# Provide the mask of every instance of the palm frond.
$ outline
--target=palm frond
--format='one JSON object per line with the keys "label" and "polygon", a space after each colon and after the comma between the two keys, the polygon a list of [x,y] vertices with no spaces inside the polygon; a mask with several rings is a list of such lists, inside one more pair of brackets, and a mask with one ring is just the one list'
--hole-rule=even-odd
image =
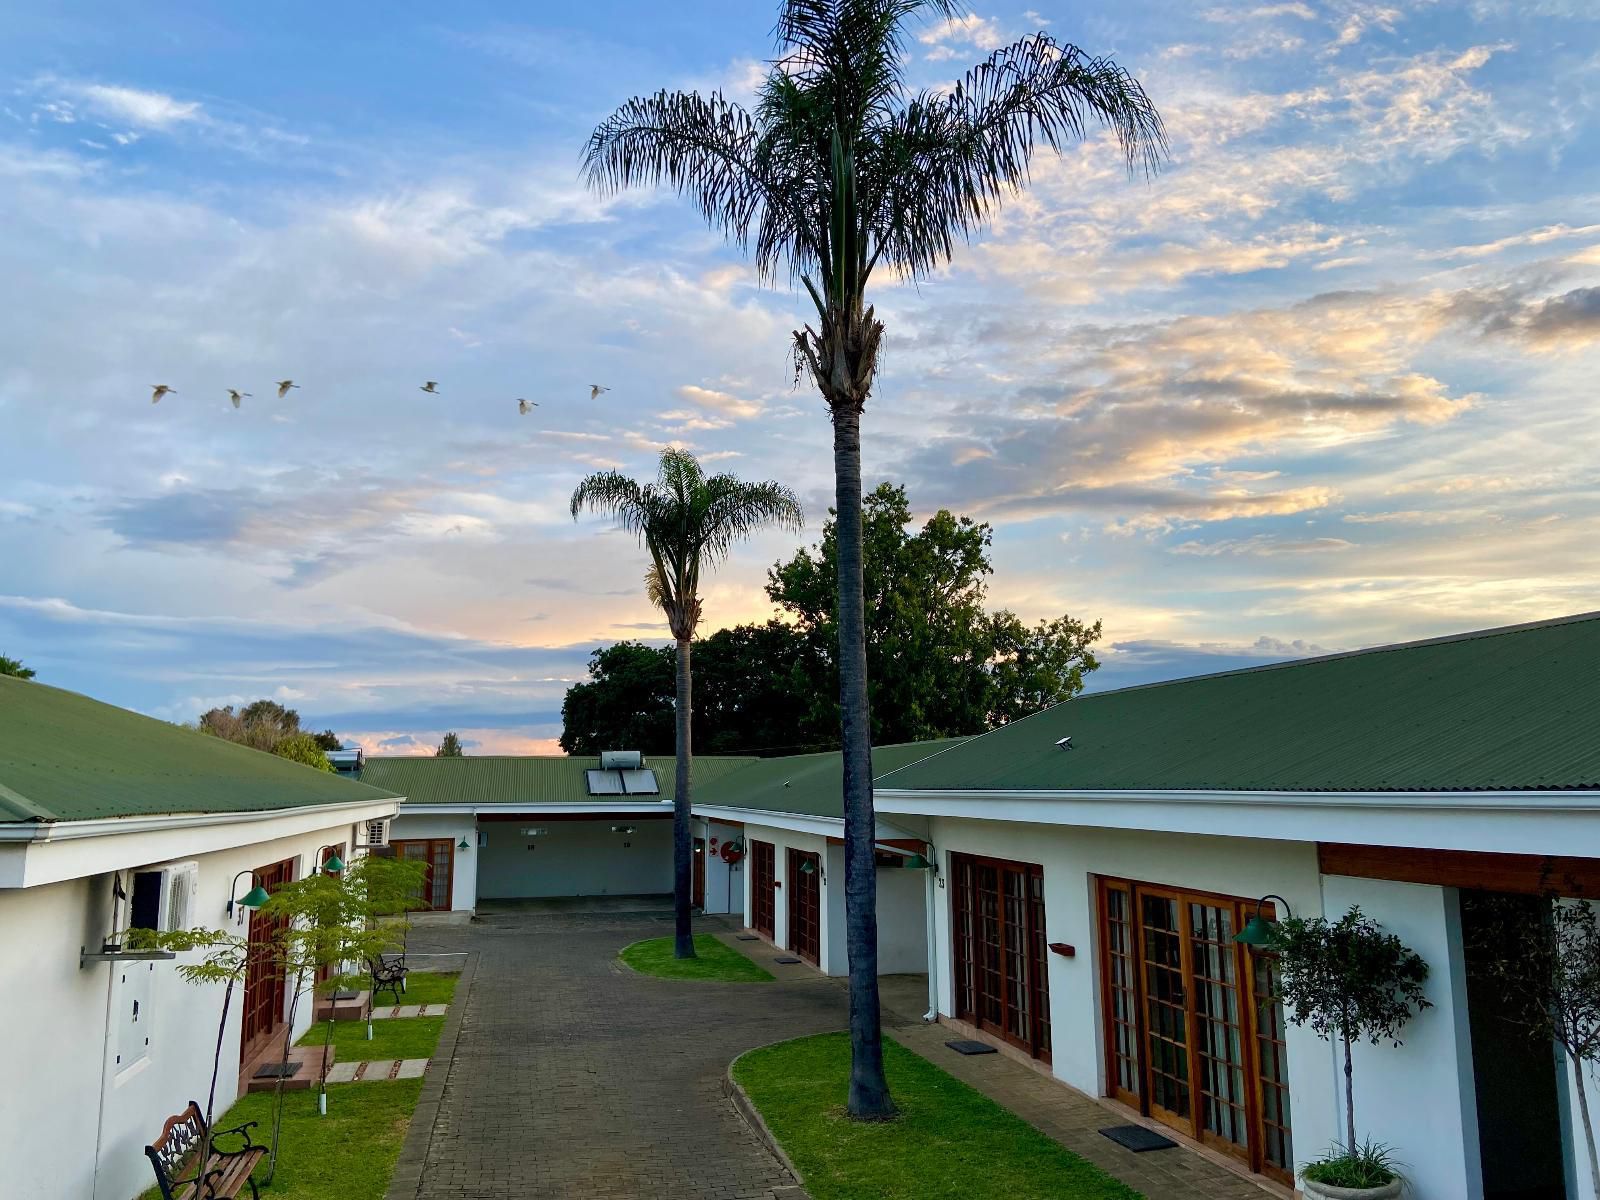
{"label": "palm frond", "polygon": [[773,527],[792,532],[800,532],[804,526],[804,513],[799,500],[791,489],[774,481],[746,482],[726,473],[711,478],[706,484],[706,499],[700,524],[702,556],[707,562],[720,561],[730,550],[734,543],[748,538],[764,528]]}
{"label": "palm frond", "polygon": [[585,510],[613,517],[621,527],[636,535],[642,534],[648,519],[651,507],[643,489],[633,480],[614,470],[607,470],[592,474],[581,481],[574,491],[570,503],[571,514],[576,521]]}

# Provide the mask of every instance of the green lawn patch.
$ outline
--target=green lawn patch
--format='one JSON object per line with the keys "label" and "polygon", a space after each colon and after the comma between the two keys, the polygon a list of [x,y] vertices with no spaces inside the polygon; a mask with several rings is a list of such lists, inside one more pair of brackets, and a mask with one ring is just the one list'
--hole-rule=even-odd
{"label": "green lawn patch", "polygon": [[[328,1090],[328,1115],[318,1116],[316,1090],[286,1092],[277,1173],[271,1188],[261,1184],[268,1170],[265,1159],[253,1172],[263,1197],[275,1200],[383,1200],[422,1084],[421,1079],[331,1086]],[[267,1144],[271,1134],[273,1093],[247,1094],[215,1122],[220,1129],[254,1120],[260,1123],[250,1133],[257,1144]],[[159,1200],[159,1191],[153,1186],[141,1200]],[[236,1137],[222,1140],[229,1150],[240,1145]]]}
{"label": "green lawn patch", "polygon": [[743,955],[711,936],[702,934],[693,937],[697,958],[680,960],[674,957],[674,938],[669,936],[636,942],[624,948],[618,956],[624,963],[642,973],[671,979],[728,982],[765,982],[774,979],[770,973]]}
{"label": "green lawn patch", "polygon": [[[431,1058],[437,1045],[445,1018],[440,1016],[376,1020],[372,1022],[373,1040],[366,1040],[366,1021],[339,1021],[334,1024],[333,1044],[336,1052],[335,1061],[353,1062],[411,1058]],[[322,1045],[327,1035],[327,1022],[317,1022],[298,1040],[300,1045]]]}
{"label": "green lawn patch", "polygon": [[837,1033],[794,1040],[747,1053],[735,1062],[733,1073],[803,1177],[806,1189],[815,1200],[924,1200],[931,1197],[972,1200],[1139,1200],[1141,1196],[967,1085],[889,1039],[884,1042],[886,1073],[901,1117],[884,1123],[853,1123],[844,1114],[850,1061],[848,1035]]}
{"label": "green lawn patch", "polygon": [[[452,1001],[461,973],[413,972],[408,975],[406,990],[401,994],[400,1005],[447,1004]],[[374,1002],[378,1008],[394,1004],[393,995],[385,990],[381,1000]]]}

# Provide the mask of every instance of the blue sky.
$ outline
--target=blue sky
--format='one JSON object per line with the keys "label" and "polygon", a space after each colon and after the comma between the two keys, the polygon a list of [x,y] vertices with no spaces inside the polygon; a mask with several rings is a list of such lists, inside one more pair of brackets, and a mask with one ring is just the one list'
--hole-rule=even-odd
{"label": "blue sky", "polygon": [[[422,748],[453,727],[482,752],[549,749],[563,693],[598,643],[665,632],[641,596],[642,558],[627,539],[565,512],[575,480],[599,465],[646,473],[662,445],[685,443],[720,468],[795,485],[818,527],[831,490],[828,426],[814,395],[794,388],[786,335],[804,312],[794,293],[759,289],[744,263],[671,195],[589,196],[576,173],[585,134],[622,100],[664,86],[748,94],[769,49],[773,7],[745,0],[667,5],[599,0],[580,6],[430,6],[0,5],[0,265],[11,284],[0,339],[0,651],[26,659],[47,680],[173,720],[269,694],[372,748]],[[940,87],[996,47],[1039,28],[1134,69],[1167,117],[1174,157],[1160,178],[1129,183],[1103,138],[1038,161],[1033,186],[945,271],[915,289],[885,281],[874,298],[889,327],[885,368],[866,421],[866,476],[905,482],[919,512],[946,505],[996,524],[993,599],[1030,618],[1068,613],[1106,623],[1103,686],[1598,608],[1600,302],[1600,8],[1578,0],[1123,2],[975,8],[966,20],[916,29],[906,69],[914,86]],[[705,591],[710,625],[765,618],[764,569],[796,543],[772,534],[739,551]],[[270,383],[287,376],[303,385],[279,402]],[[226,388],[254,393],[235,412]],[[152,383],[178,390],[152,407]]]}

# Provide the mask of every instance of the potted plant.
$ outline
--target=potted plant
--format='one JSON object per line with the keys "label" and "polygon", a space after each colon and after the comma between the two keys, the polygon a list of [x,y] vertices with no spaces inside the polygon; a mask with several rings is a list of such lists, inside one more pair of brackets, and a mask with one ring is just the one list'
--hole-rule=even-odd
{"label": "potted plant", "polygon": [[1432,1006],[1422,992],[1429,971],[1424,960],[1354,906],[1339,920],[1287,918],[1278,926],[1271,947],[1278,954],[1279,992],[1290,1022],[1309,1026],[1323,1040],[1339,1039],[1343,1047],[1346,1112],[1345,1143],[1332,1145],[1323,1157],[1306,1165],[1301,1174],[1307,1200],[1389,1200],[1400,1195],[1404,1184],[1388,1147],[1370,1140],[1361,1141],[1356,1137],[1351,1045],[1365,1036],[1374,1045],[1386,1039],[1399,1047],[1399,1031],[1415,1013]]}

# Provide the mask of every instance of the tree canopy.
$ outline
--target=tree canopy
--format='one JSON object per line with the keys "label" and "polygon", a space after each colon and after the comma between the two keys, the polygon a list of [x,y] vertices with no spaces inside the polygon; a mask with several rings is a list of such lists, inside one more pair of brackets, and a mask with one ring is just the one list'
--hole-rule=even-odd
{"label": "tree canopy", "polygon": [[36,674],[35,670],[25,667],[21,661],[4,655],[0,655],[0,675],[13,677],[26,680],[34,678]]}
{"label": "tree canopy", "polygon": [[[884,483],[865,498],[864,532],[870,665],[875,741],[882,744],[980,732],[1075,695],[1098,663],[1091,649],[1102,628],[1067,615],[1030,625],[1008,610],[985,609],[992,531],[989,525],[941,509],[914,531],[905,489]],[[817,545],[771,567],[767,592],[785,619],[720,630],[699,641],[694,668],[694,743],[705,752],[775,754],[834,748],[838,745],[834,523],[829,520]],[[562,748],[575,755],[624,748],[665,755],[672,747],[673,650],[632,641],[597,649],[590,659],[591,680],[570,687],[563,708]]]}
{"label": "tree canopy", "polygon": [[454,731],[447,731],[435,752],[435,757],[464,757],[464,752],[459,737]]}
{"label": "tree canopy", "polygon": [[302,728],[299,712],[270,699],[262,699],[243,706],[236,712],[233,705],[212,708],[198,718],[197,727],[200,731],[230,741],[328,770],[332,769],[325,756],[325,751],[341,749],[341,739],[330,729],[314,734]]}

